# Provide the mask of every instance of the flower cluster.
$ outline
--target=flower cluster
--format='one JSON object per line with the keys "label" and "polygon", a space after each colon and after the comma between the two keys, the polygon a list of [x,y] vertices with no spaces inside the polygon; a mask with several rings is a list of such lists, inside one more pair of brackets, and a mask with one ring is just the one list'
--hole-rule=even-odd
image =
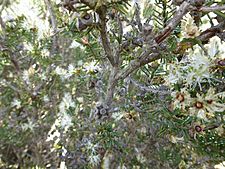
{"label": "flower cluster", "polygon": [[62,80],[68,79],[69,78],[74,74],[75,70],[74,66],[71,64],[70,64],[67,69],[62,68],[58,66],[56,67],[55,72],[56,74],[60,76]]}
{"label": "flower cluster", "polygon": [[[57,150],[57,146],[61,139],[61,135],[62,133],[60,132],[62,128],[63,133],[67,132],[68,128],[71,127],[72,123],[72,118],[70,114],[68,114],[69,107],[70,108],[74,108],[75,106],[75,102],[74,102],[70,93],[65,93],[63,98],[59,105],[59,112],[57,116],[57,118],[54,123],[51,127],[51,128],[48,134],[48,139],[47,137],[46,141],[54,141],[54,146]],[[55,149],[51,150],[54,151]]]}
{"label": "flower cluster", "polygon": [[[215,36],[210,39],[209,43],[201,47],[197,45],[187,51],[187,55],[180,61],[170,65],[169,75],[166,78],[166,83],[170,85],[177,85],[182,86],[180,90],[175,90],[170,94],[173,98],[173,103],[172,107],[175,109],[177,108],[184,112],[188,115],[195,116],[206,121],[210,118],[214,117],[216,112],[224,112],[225,108],[221,98],[224,97],[224,92],[216,93],[216,89],[212,87],[203,90],[203,85],[208,84],[210,86],[215,82],[220,81],[216,79],[212,67],[215,66],[216,60],[220,60],[223,59],[225,53],[223,47],[225,42],[221,42],[220,37]],[[190,95],[191,91],[195,91],[195,94]]]}
{"label": "flower cluster", "polygon": [[70,93],[65,93],[63,98],[60,104],[59,105],[59,111],[60,109],[59,115],[61,120],[61,124],[62,128],[67,128],[71,126],[72,124],[72,119],[70,115],[69,115],[67,111],[68,111],[69,108],[74,108],[75,106],[75,104],[73,100],[72,99],[72,95],[71,97]]}
{"label": "flower cluster", "polygon": [[99,146],[98,144],[94,144],[89,140],[86,145],[86,149],[89,156],[88,155],[89,164],[92,166],[97,166],[100,162],[100,156],[97,151],[97,150]]}
{"label": "flower cluster", "polygon": [[207,92],[206,94],[201,94],[197,93],[196,96],[197,97],[191,97],[187,89],[183,88],[181,91],[177,91],[172,93],[173,99],[174,100],[173,104],[173,108],[176,109],[176,108],[180,109],[184,112],[185,112],[189,115],[195,116],[206,121],[210,118],[214,117],[216,112],[221,112],[225,111],[225,105],[220,101],[223,97],[224,99],[225,92],[216,93],[214,88],[210,88]]}
{"label": "flower cluster", "polygon": [[189,87],[196,88],[194,87],[199,86],[202,91],[202,87],[201,83],[210,83],[213,81],[211,80],[216,80],[213,75],[213,71],[212,73],[211,69],[215,64],[216,60],[221,59],[223,59],[224,55],[224,51],[223,46],[224,46],[224,42],[222,43],[219,37],[215,36],[215,37],[211,38],[208,44],[204,45],[204,47],[200,47],[199,45],[196,45],[192,48],[194,49],[190,49],[186,52],[188,53],[179,63],[178,61],[168,66],[169,72],[168,76],[165,79],[168,85],[178,84],[183,84]]}

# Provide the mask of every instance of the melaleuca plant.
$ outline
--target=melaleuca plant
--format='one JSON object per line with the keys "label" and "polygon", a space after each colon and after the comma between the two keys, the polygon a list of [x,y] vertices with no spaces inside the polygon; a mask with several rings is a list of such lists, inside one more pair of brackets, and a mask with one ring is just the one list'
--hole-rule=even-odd
{"label": "melaleuca plant", "polygon": [[216,0],[99,0],[61,0],[27,1],[23,0],[16,2],[1,0],[0,5],[0,84],[0,167],[5,168],[105,168],[180,168],[220,168],[224,165],[225,143],[224,137],[225,99],[224,83],[225,53],[224,31],[225,25],[224,18],[225,2]]}

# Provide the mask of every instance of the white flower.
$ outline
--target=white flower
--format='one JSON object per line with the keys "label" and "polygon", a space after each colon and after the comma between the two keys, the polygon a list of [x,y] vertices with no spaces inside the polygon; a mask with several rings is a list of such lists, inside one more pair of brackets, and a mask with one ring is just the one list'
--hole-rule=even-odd
{"label": "white flower", "polygon": [[209,71],[209,67],[206,66],[208,65],[200,65],[197,69],[196,65],[193,65],[192,70],[191,68],[189,72],[188,72],[186,76],[186,80],[185,80],[188,85],[194,87],[196,87],[198,85],[200,88],[201,91],[202,89],[201,83],[203,82],[207,82],[210,83],[210,79],[213,78],[210,76],[212,76]]}
{"label": "white flower", "polygon": [[219,37],[215,36],[210,39],[210,40],[208,44],[204,45],[205,51],[199,45],[195,45],[192,49],[187,50],[187,56],[183,58],[180,62],[176,62],[170,65],[169,64],[169,69],[167,69],[169,72],[168,76],[165,78],[166,84],[170,85],[184,82],[187,86],[194,88],[198,85],[201,91],[202,89],[202,85],[200,85],[204,82],[210,83],[213,78],[213,72],[211,72],[211,66],[215,63],[215,59],[221,58],[225,57],[225,43],[221,41]]}
{"label": "white flower", "polygon": [[50,130],[48,136],[46,140],[48,142],[49,141],[51,141],[55,140],[55,139],[60,137],[60,132],[57,130],[53,130],[55,131]]}
{"label": "white flower", "polygon": [[14,3],[11,5],[9,10],[4,10],[2,14],[3,18],[8,15],[12,15],[14,17],[12,18],[17,18],[17,16],[24,16],[26,17],[26,21],[24,22],[22,26],[26,28],[26,29],[32,27],[30,26],[38,28],[38,39],[42,38],[47,35],[50,36],[50,32],[51,28],[48,18],[49,17],[44,17],[47,19],[43,19],[43,15],[40,15],[40,5],[42,6],[46,5],[41,0],[38,4],[33,1],[21,0],[17,2],[19,3]]}
{"label": "white flower", "polygon": [[115,112],[112,114],[112,118],[116,121],[118,121],[123,118],[124,114],[124,113],[119,112]]}
{"label": "white flower", "polygon": [[49,97],[46,95],[44,95],[43,100],[45,103],[49,102]]}
{"label": "white flower", "polygon": [[116,168],[118,169],[127,169],[127,167],[123,164],[122,166],[120,165]]}
{"label": "white flower", "polygon": [[34,48],[31,43],[24,42],[23,45],[26,50],[30,51],[34,50]]}
{"label": "white flower", "polygon": [[29,84],[30,83],[29,78],[29,74],[28,70],[24,70],[22,74],[22,78],[25,82]]}
{"label": "white flower", "polygon": [[183,137],[179,137],[171,135],[169,137],[169,141],[170,141],[175,144],[179,142],[183,142],[184,140],[184,138]]}
{"label": "white flower", "polygon": [[196,117],[200,119],[202,119],[206,121],[208,121],[207,117],[206,116],[206,112],[202,109],[200,109],[200,111],[199,109]]}
{"label": "white flower", "polygon": [[92,154],[95,154],[96,153],[96,149],[100,146],[97,144],[93,144],[89,139],[86,145],[86,149]]}
{"label": "white flower", "polygon": [[41,52],[41,56],[45,58],[49,57],[50,55],[50,54],[49,50],[45,49],[44,48]]}
{"label": "white flower", "polygon": [[224,47],[225,43],[221,41],[221,39],[217,36],[212,37],[209,41],[209,43],[204,46],[207,50],[208,54],[210,58],[214,58],[216,56],[224,58],[223,57],[224,53],[225,55],[225,51]]}
{"label": "white flower", "polygon": [[77,63],[78,66],[82,66],[83,65],[83,61],[81,60],[80,59]]}
{"label": "white flower", "polygon": [[193,50],[190,49],[188,52],[189,52],[188,57],[189,57],[189,61],[194,62],[192,63],[190,64],[194,64],[198,66],[204,64],[206,64],[208,67],[210,64],[210,58],[207,56],[205,54],[201,47],[199,45],[195,45],[194,47],[193,45]]}
{"label": "white flower", "polygon": [[58,169],[67,169],[65,161],[61,161],[60,164],[60,168]]}
{"label": "white flower", "polygon": [[225,92],[217,93],[216,95],[215,90],[214,88],[210,88],[207,92],[204,99],[205,109],[211,114],[215,113],[216,112],[221,112],[225,111],[225,104],[221,103],[219,103],[219,97],[224,94],[225,94]]}
{"label": "white flower", "polygon": [[126,26],[124,26],[123,33],[125,34],[132,31],[132,26],[130,25]]}
{"label": "white flower", "polygon": [[68,72],[73,72],[75,68],[74,67],[72,64],[69,64],[68,68]]}
{"label": "white flower", "polygon": [[143,157],[145,156],[141,153],[138,153],[136,157],[137,157],[137,159],[140,163],[144,163],[146,161],[146,157]]}
{"label": "white flower", "polygon": [[197,96],[194,100],[193,98],[193,107],[192,107],[188,110],[190,111],[190,115],[193,115],[201,119],[205,119],[203,120],[208,121],[207,117],[206,116],[206,111],[204,107],[204,99],[201,95],[197,93],[196,97]]}
{"label": "white flower", "polygon": [[12,103],[11,104],[13,108],[15,105],[18,110],[21,106],[21,101],[17,100],[19,99],[14,98]]}
{"label": "white flower", "polygon": [[84,46],[79,43],[75,41],[73,41],[70,46],[69,48],[75,48],[75,49],[79,47],[80,48],[83,50],[84,48]]}
{"label": "white flower", "polygon": [[197,45],[196,44],[193,48],[193,50],[189,50],[188,53],[189,53],[188,56],[189,59],[183,63],[187,62],[186,63],[186,70],[185,77],[186,75],[185,82],[190,86],[196,87],[198,85],[200,88],[201,90],[201,84],[202,82],[206,82],[210,83],[211,82],[210,79],[212,79],[212,75],[210,72],[210,66],[212,62],[212,61],[209,57],[205,55],[202,49]]}
{"label": "white flower", "polygon": [[28,118],[28,123],[25,123],[21,125],[22,129],[25,131],[29,129],[32,131],[35,129],[33,128],[37,126],[31,121],[32,120]]}
{"label": "white flower", "polygon": [[224,124],[221,125],[215,129],[217,133],[219,136],[223,136],[225,133]]}
{"label": "white flower", "polygon": [[221,163],[214,166],[214,169],[225,169],[225,161],[221,162]]}
{"label": "white flower", "polygon": [[73,74],[75,70],[74,66],[71,64],[69,64],[67,72],[65,76],[66,79],[71,77]]}
{"label": "white flower", "polygon": [[172,96],[174,101],[173,103],[173,107],[174,109],[177,108],[184,110],[185,110],[186,107],[190,106],[191,101],[191,97],[189,93],[186,88],[182,88],[181,91],[177,92],[177,91],[171,93],[171,97]]}
{"label": "white flower", "polygon": [[70,78],[73,74],[75,69],[73,65],[71,63],[68,67],[68,70],[65,69],[58,66],[56,67],[55,72],[56,74],[60,76],[62,80],[64,80]]}
{"label": "white flower", "polygon": [[82,97],[78,97],[76,98],[79,103],[83,103],[84,102],[84,98]]}
{"label": "white flower", "polygon": [[51,127],[50,131],[48,132],[48,136],[46,140],[47,141],[52,141],[56,138],[59,138],[60,136],[60,134],[57,128],[57,126],[61,125],[60,124],[60,120],[57,118],[54,123]]}
{"label": "white flower", "polygon": [[[75,102],[74,102],[70,93],[65,93],[63,98],[62,99],[61,104],[60,102],[61,106],[60,107],[62,108],[63,105],[65,109],[70,109],[68,108],[73,107],[74,109],[75,106]],[[65,112],[64,109],[62,109],[63,111],[60,112]]]}
{"label": "white flower", "polygon": [[73,107],[75,107],[75,102],[74,102],[70,93],[65,93],[63,98],[62,99],[62,100],[59,105],[59,109],[60,113],[59,115],[61,122],[61,127],[66,129],[70,127],[72,124],[72,118],[67,112],[67,110],[71,107],[75,108]]}
{"label": "white flower", "polygon": [[85,71],[88,71],[86,72],[91,73],[95,71],[100,69],[100,68],[95,61],[93,61],[91,62],[85,63],[84,66]]}
{"label": "white flower", "polygon": [[181,31],[182,37],[187,38],[193,38],[197,37],[200,33],[199,29],[194,22],[194,20],[189,13],[187,14],[186,14],[184,19],[181,22]]}
{"label": "white flower", "polygon": [[68,152],[66,148],[63,146],[62,149],[62,156],[66,156],[67,152]]}
{"label": "white flower", "polygon": [[214,117],[215,112],[221,112],[225,111],[225,106],[224,104],[219,102],[220,99],[219,98],[222,94],[223,93],[219,93],[215,94],[215,89],[211,88],[206,92],[208,93],[204,94],[201,94],[197,93],[197,98],[193,99],[193,107],[189,108],[191,115],[195,115],[199,118],[203,119],[206,121],[209,119],[207,118]]}
{"label": "white flower", "polygon": [[89,162],[89,164],[93,166],[97,166],[100,162],[100,156],[99,155],[95,155],[91,154],[88,158]]}
{"label": "white flower", "polygon": [[66,113],[63,113],[61,116],[61,124],[62,128],[70,128],[68,127],[72,126],[72,119],[70,115]]}
{"label": "white flower", "polygon": [[204,31],[211,27],[210,20],[208,16],[206,15],[202,17],[201,18],[202,24],[199,25],[199,29],[202,31]]}
{"label": "white flower", "polygon": [[65,76],[67,72],[66,69],[60,68],[62,67],[57,66],[55,70],[55,73],[60,76]]}
{"label": "white flower", "polygon": [[165,77],[166,84],[171,85],[171,84],[175,84],[182,81],[183,77],[183,75],[179,64],[177,63],[169,65],[169,73],[167,77]]}

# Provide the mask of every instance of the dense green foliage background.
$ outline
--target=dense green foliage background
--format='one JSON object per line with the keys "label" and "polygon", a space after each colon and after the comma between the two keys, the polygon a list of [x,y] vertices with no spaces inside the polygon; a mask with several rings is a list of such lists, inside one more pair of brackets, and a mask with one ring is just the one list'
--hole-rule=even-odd
{"label": "dense green foliage background", "polygon": [[142,0],[138,1],[122,0],[107,0],[53,1],[49,0],[39,1],[32,0],[28,1],[22,0],[15,1],[7,0],[0,0],[0,7],[0,110],[0,168],[58,168],[62,169],[79,168],[116,168],[121,169],[156,168],[203,169],[218,168],[222,169],[225,158],[225,134],[224,130],[225,106],[224,102],[225,98],[224,84],[225,66],[224,34],[225,22],[225,2],[210,0],[190,0],[186,1],[174,0]]}

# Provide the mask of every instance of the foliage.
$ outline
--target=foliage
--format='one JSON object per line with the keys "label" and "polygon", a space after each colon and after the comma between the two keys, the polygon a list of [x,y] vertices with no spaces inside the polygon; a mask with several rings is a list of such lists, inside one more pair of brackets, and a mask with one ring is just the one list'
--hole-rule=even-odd
{"label": "foliage", "polygon": [[47,0],[43,2],[22,0],[17,2],[1,1],[0,30],[0,160],[0,168],[124,168],[211,168],[223,165],[225,145],[225,128],[224,124],[225,112],[224,70],[225,66],[224,17],[225,1],[181,1],[159,0],[151,1],[107,0],[53,1]]}

